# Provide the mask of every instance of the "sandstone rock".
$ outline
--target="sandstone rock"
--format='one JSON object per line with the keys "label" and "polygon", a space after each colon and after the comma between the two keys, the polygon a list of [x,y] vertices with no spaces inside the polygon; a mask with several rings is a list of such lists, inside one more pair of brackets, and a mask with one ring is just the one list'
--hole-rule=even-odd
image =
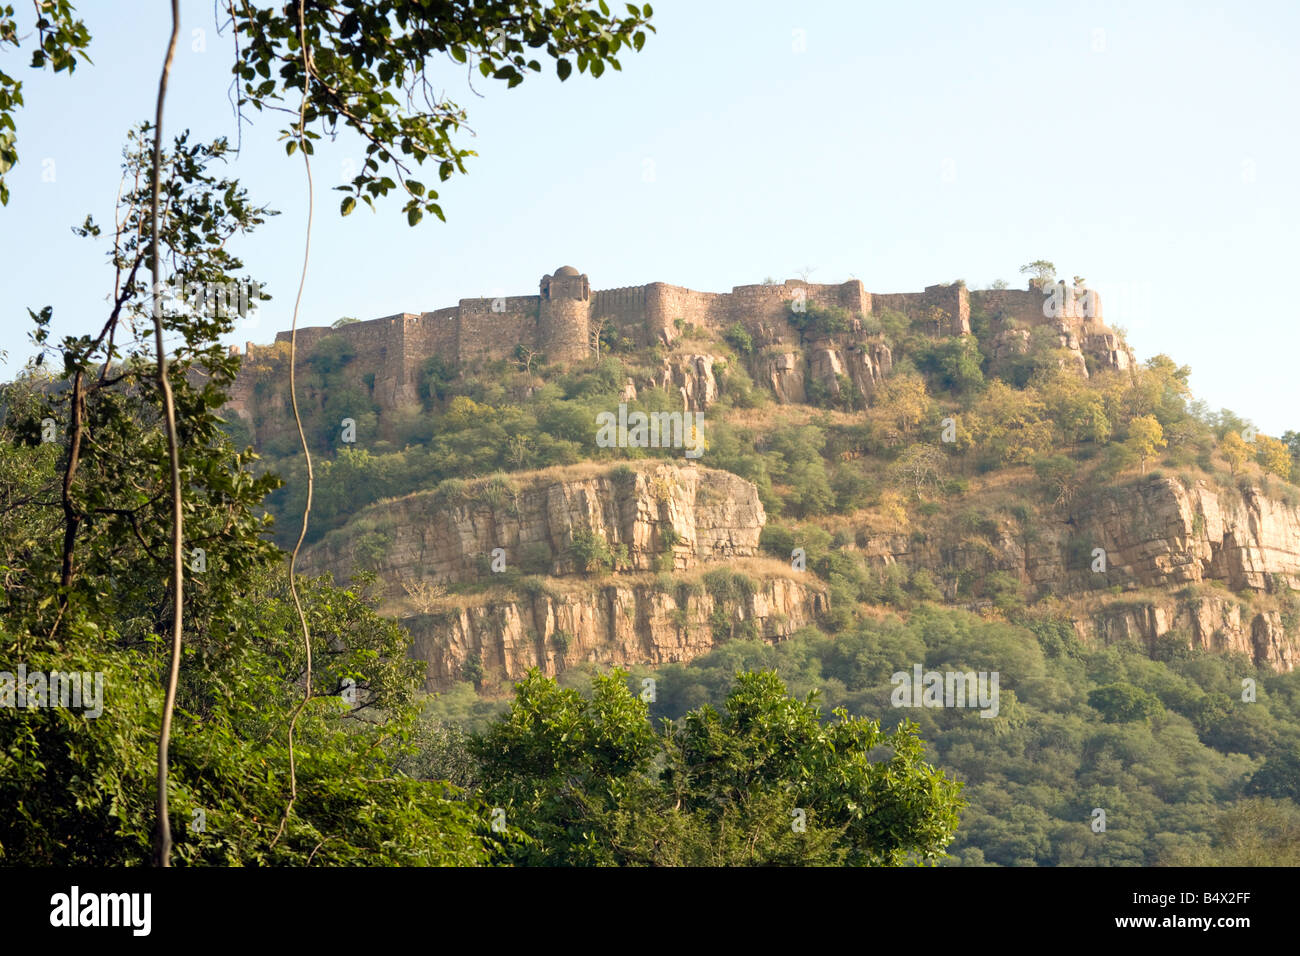
{"label": "sandstone rock", "polygon": [[718,385],[714,372],[715,357],[707,354],[688,354],[665,359],[654,381],[658,387],[676,391],[681,395],[684,411],[704,411],[717,400],[719,393]]}
{"label": "sandstone rock", "polygon": [[[1250,489],[1241,494],[1213,489],[1202,480],[1189,489],[1175,478],[1154,477],[1081,498],[1070,511],[1036,527],[1032,540],[1026,541],[1010,518],[1001,519],[992,538],[928,537],[882,534],[860,536],[857,544],[869,562],[881,566],[893,563],[929,570],[949,602],[957,603],[956,580],[964,571],[983,576],[995,571],[1016,575],[1031,596],[1085,596],[1096,601],[1092,618],[1075,621],[1080,633],[1105,642],[1130,638],[1149,643],[1172,630],[1184,629],[1192,645],[1218,651],[1237,651],[1283,671],[1295,667],[1300,634],[1286,634],[1276,611],[1242,612],[1241,599],[1228,592],[1273,593],[1279,585],[1300,589],[1300,510]],[[1227,586],[1222,598],[1174,596],[1116,610],[1109,603],[1108,589],[1186,588],[1215,580]],[[1108,565],[1104,573],[1070,565],[1070,554],[1080,543],[1104,549]]]}
{"label": "sandstone rock", "polygon": [[797,352],[789,351],[777,353],[766,358],[765,376],[778,401],[785,404],[806,402],[806,394],[802,355]]}
{"label": "sandstone rock", "polygon": [[841,345],[829,340],[822,340],[807,348],[810,380],[817,382],[833,396],[838,397],[841,391],[840,376],[847,378],[862,398],[869,401],[883,380],[892,370],[892,352],[884,342],[857,342]]}
{"label": "sandstone rock", "polygon": [[[532,666],[551,676],[586,662],[622,666],[688,661],[711,651],[719,643],[714,612],[717,602],[707,591],[693,595],[664,593],[648,582],[599,584],[561,596],[543,593],[530,597],[494,598],[403,621],[413,636],[412,656],[427,663],[426,688],[441,691],[462,678],[465,662],[474,656],[482,663],[485,685],[499,686],[522,677]],[[769,578],[758,582],[755,592],[743,600],[723,604],[725,619],[737,629],[766,640],[782,640],[829,608],[825,589],[814,579]]]}
{"label": "sandstone rock", "polygon": [[1296,644],[1285,635],[1277,611],[1243,613],[1243,606],[1234,596],[1225,595],[1201,595],[1183,600],[1170,596],[1136,604],[1121,603],[1098,606],[1090,620],[1076,621],[1076,632],[1086,639],[1095,639],[1107,644],[1123,641],[1136,641],[1154,651],[1156,640],[1171,633],[1184,638],[1185,646],[1220,653],[1237,653],[1250,658],[1254,663],[1281,671],[1293,671],[1296,661]]}
{"label": "sandstone rock", "polygon": [[426,580],[443,585],[482,579],[482,564],[496,548],[504,549],[506,566],[537,574],[566,575],[579,572],[571,549],[575,531],[593,531],[612,549],[627,547],[627,564],[622,570],[652,570],[670,539],[673,570],[687,570],[702,563],[754,556],[766,516],[754,485],[730,473],[701,467],[649,463],[620,471],[612,467],[580,477],[547,471],[510,476],[516,490],[469,490],[470,501],[447,501],[430,491],[375,505],[362,512],[363,520],[387,540],[377,548],[348,526],[304,551],[303,566],[316,573],[329,571],[341,581],[366,563],[389,582],[389,595],[401,594],[398,582]]}

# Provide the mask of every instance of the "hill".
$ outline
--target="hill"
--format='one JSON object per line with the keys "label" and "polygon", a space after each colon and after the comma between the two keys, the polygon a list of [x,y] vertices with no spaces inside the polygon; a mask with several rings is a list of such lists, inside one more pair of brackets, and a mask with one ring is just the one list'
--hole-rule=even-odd
{"label": "hill", "polygon": [[[1212,413],[1189,395],[1188,369],[1161,355],[1139,365],[1117,332],[1103,324],[1098,293],[1038,279],[1026,290],[968,291],[960,281],[914,294],[872,295],[859,282],[818,286],[792,279],[713,295],[664,285],[592,293],[586,276],[567,266],[542,279],[540,296],[463,301],[453,309],[300,331],[298,372],[307,430],[320,461],[305,567],[345,580],[358,569],[378,572],[387,610],[411,629],[430,691],[444,689],[469,672],[487,692],[501,692],[534,665],[554,674],[588,663],[628,665],[685,661],[739,635],[780,641],[807,622],[835,634],[874,609],[942,603],[1014,622],[1027,615],[1063,620],[1088,644],[1134,642],[1152,656],[1164,645],[1242,654],[1260,667],[1285,672],[1294,668],[1300,613],[1300,491],[1293,482],[1300,442],[1261,436],[1231,412]],[[228,404],[232,431],[251,441],[288,482],[268,499],[277,518],[298,514],[305,493],[292,419],[285,413],[286,333],[272,347],[249,347]],[[637,414],[675,434],[676,445],[636,434]],[[602,443],[600,421],[623,421]],[[295,522],[278,521],[282,543]],[[473,323],[495,321],[493,336]]]}

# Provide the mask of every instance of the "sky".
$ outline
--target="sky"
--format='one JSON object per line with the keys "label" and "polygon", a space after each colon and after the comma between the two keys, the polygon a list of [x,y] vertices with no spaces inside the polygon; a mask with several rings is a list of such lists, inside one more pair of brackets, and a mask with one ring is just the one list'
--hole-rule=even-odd
{"label": "sky", "polygon": [[[911,3],[662,1],[653,5],[656,30],[639,54],[624,50],[621,71],[557,81],[550,67],[509,92],[501,81],[466,82],[466,69],[449,61],[431,63],[430,76],[469,113],[468,172],[440,186],[446,225],[431,217],[410,229],[395,197],[342,219],[335,187],[351,177],[364,158],[360,140],[345,135],[318,147],[312,253],[299,327],[453,306],[462,297],[535,294],[542,275],[571,263],[599,290],[661,281],[705,291],[801,276],[826,284],[858,277],[872,293],[905,292],[960,278],[978,290],[1000,279],[1022,288],[1021,264],[1050,259],[1064,278],[1080,274],[1100,294],[1106,323],[1123,327],[1140,360],[1162,352],[1191,367],[1195,396],[1245,415],[1269,435],[1300,427],[1293,386],[1300,328],[1288,283],[1300,248],[1300,109],[1300,4],[1252,2]],[[27,310],[53,306],[57,334],[98,331],[112,281],[104,244],[71,233],[88,213],[111,225],[126,131],[151,113],[170,21],[162,0],[84,0],[77,4],[93,36],[91,58],[71,76],[36,72],[10,50],[0,53],[3,68],[24,81],[11,200],[0,216],[0,378],[9,378],[33,352]],[[307,205],[302,163],[279,144],[280,117],[253,115],[232,168],[254,199],[282,213],[231,246],[273,297],[229,341],[269,342],[288,325],[301,265]],[[218,33],[210,0],[182,0],[182,31],[164,123],[166,135],[188,127],[196,139],[238,135],[228,94],[232,38]]]}

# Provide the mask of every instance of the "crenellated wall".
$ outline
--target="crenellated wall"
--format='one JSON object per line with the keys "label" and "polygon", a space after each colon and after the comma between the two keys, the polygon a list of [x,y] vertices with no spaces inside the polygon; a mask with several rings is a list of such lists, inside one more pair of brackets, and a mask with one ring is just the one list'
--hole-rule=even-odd
{"label": "crenellated wall", "polygon": [[[420,367],[430,356],[440,355],[450,364],[470,364],[513,358],[519,344],[535,351],[551,362],[573,362],[589,355],[592,321],[612,321],[622,336],[642,346],[673,343],[689,324],[718,334],[737,323],[743,324],[759,347],[780,346],[796,349],[807,344],[789,321],[791,303],[801,299],[810,305],[843,308],[859,319],[887,309],[903,313],[940,336],[969,335],[972,304],[1006,330],[1041,325],[1054,326],[1082,365],[1085,352],[1106,367],[1127,368],[1132,354],[1101,321],[1100,300],[1092,294],[1090,316],[1071,314],[1050,317],[1044,313],[1045,294],[1036,290],[992,290],[969,292],[963,282],[930,286],[920,293],[872,294],[856,279],[836,284],[816,284],[794,278],[778,283],[733,287],[729,293],[703,292],[660,282],[605,290],[592,290],[587,276],[566,265],[541,279],[538,295],[461,299],[457,306],[419,314],[403,313],[337,327],[312,327],[298,330],[299,361],[306,361],[325,336],[340,336],[356,355],[350,366],[364,370],[376,402],[386,408],[417,401]],[[280,332],[275,341],[287,342],[290,333]]]}
{"label": "crenellated wall", "polygon": [[970,295],[965,285],[960,282],[947,285],[937,285],[926,287],[922,293],[876,294],[871,295],[872,309],[897,311],[923,323],[934,321],[934,327],[929,331],[936,336],[961,335],[970,333]]}

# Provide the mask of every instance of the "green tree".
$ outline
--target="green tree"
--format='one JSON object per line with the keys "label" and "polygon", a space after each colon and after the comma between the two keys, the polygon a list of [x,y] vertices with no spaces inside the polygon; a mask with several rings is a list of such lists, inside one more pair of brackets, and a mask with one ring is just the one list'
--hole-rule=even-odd
{"label": "green tree", "polygon": [[929,413],[932,406],[923,378],[916,375],[906,376],[893,376],[885,379],[875,394],[871,414],[872,418],[897,437],[909,436]]}
{"label": "green tree", "polygon": [[1102,714],[1104,720],[1109,723],[1121,723],[1142,720],[1163,712],[1164,708],[1156,696],[1140,688],[1124,682],[1117,682],[1097,688],[1089,693],[1088,704]]}
{"label": "green tree", "polygon": [[1034,392],[1017,390],[1000,381],[994,381],[989,385],[966,418],[974,446],[979,453],[997,462],[1027,462],[1051,446],[1051,424],[1043,420],[1044,405]]}
{"label": "green tree", "polygon": [[979,349],[979,343],[972,334],[948,338],[934,345],[917,357],[917,367],[929,376],[932,383],[945,390],[961,395],[979,390],[984,384],[985,380],[982,369],[982,356]]}
{"label": "green tree", "polygon": [[1238,432],[1234,431],[1227,433],[1220,442],[1220,452],[1228,463],[1232,474],[1237,474],[1244,465],[1250,456],[1249,448]]}
{"label": "green tree", "polygon": [[1145,474],[1146,464],[1155,454],[1157,450],[1166,446],[1163,430],[1158,420],[1153,415],[1145,415],[1133,419],[1129,424],[1128,436],[1124,443],[1134,456],[1140,461],[1143,475]]}
{"label": "green tree", "polygon": [[[347,127],[365,141],[365,162],[351,183],[336,188],[345,193],[340,212],[348,215],[360,200],[373,208],[375,200],[399,189],[406,196],[402,210],[412,226],[427,212],[443,219],[437,192],[413,177],[411,165],[432,164],[440,182],[465,171],[465,159],[476,154],[455,142],[468,118],[464,109],[446,96],[432,91],[443,88],[428,71],[444,57],[513,88],[544,67],[533,51],[543,49],[563,81],[576,69],[599,78],[607,68],[622,69],[617,54],[626,47],[640,51],[652,26],[650,6],[627,6],[627,16],[612,15],[605,4],[548,4],[540,0],[515,0],[493,5],[462,8],[432,8],[412,0],[383,0],[359,5],[345,0],[327,0],[303,6],[228,2],[223,5],[238,41],[234,73],[240,86],[239,105],[260,111],[280,109],[289,92],[304,93],[303,130],[285,130],[288,152],[311,151],[311,141]],[[312,52],[305,70],[301,35]],[[298,118],[298,104],[289,111]]]}
{"label": "green tree", "polygon": [[[71,0],[44,0],[36,5],[36,18],[32,30],[22,30],[14,16],[13,4],[0,5],[0,53],[7,47],[17,48],[34,34],[36,43],[31,55],[30,67],[38,69],[49,67],[56,73],[65,71],[74,73],[78,58],[91,62],[86,50],[92,39],[82,20],[76,18]],[[18,161],[15,112],[23,104],[22,81],[0,69],[0,205],[7,205],[10,195],[4,176]]]}
{"label": "green tree", "polygon": [[572,533],[571,551],[578,571],[601,574],[614,569],[615,556],[607,540],[601,532],[585,528],[575,528]]}
{"label": "green tree", "polygon": [[724,338],[740,355],[751,355],[754,349],[752,337],[742,323],[736,322],[725,331]]}
{"label": "green tree", "polygon": [[1038,289],[1043,289],[1053,284],[1056,278],[1056,266],[1048,260],[1040,259],[1029,263],[1020,267],[1020,273],[1029,275],[1031,279],[1031,287]]}
{"label": "green tree", "polygon": [[515,864],[598,865],[622,862],[615,839],[625,830],[623,815],[644,813],[651,787],[645,775],[657,748],[656,737],[648,722],[645,703],[628,691],[621,672],[594,678],[590,700],[574,689],[563,689],[535,669],[516,685],[512,708],[479,736],[472,737],[470,747],[482,766],[482,794],[488,802],[504,811],[505,826],[522,828],[529,838],[510,858]]}
{"label": "green tree", "polygon": [[1267,757],[1263,766],[1251,778],[1246,788],[1246,794],[1300,800],[1300,753],[1294,745],[1280,749]]}
{"label": "green tree", "polygon": [[1265,435],[1257,435],[1256,440],[1256,461],[1268,472],[1272,473],[1285,480],[1290,480],[1292,476],[1292,460],[1289,448],[1282,441]]}
{"label": "green tree", "polygon": [[515,861],[581,864],[686,865],[819,864],[890,865],[937,860],[954,834],[961,806],[960,787],[923,761],[923,746],[911,724],[883,734],[875,722],[838,712],[834,722],[824,725],[813,699],[794,700],[773,672],[737,675],[722,712],[706,705],[657,734],[649,726],[647,704],[628,689],[623,672],[595,678],[590,699],[532,671],[517,687],[511,710],[470,745],[483,766],[483,799],[505,810],[505,818],[523,831]]}

